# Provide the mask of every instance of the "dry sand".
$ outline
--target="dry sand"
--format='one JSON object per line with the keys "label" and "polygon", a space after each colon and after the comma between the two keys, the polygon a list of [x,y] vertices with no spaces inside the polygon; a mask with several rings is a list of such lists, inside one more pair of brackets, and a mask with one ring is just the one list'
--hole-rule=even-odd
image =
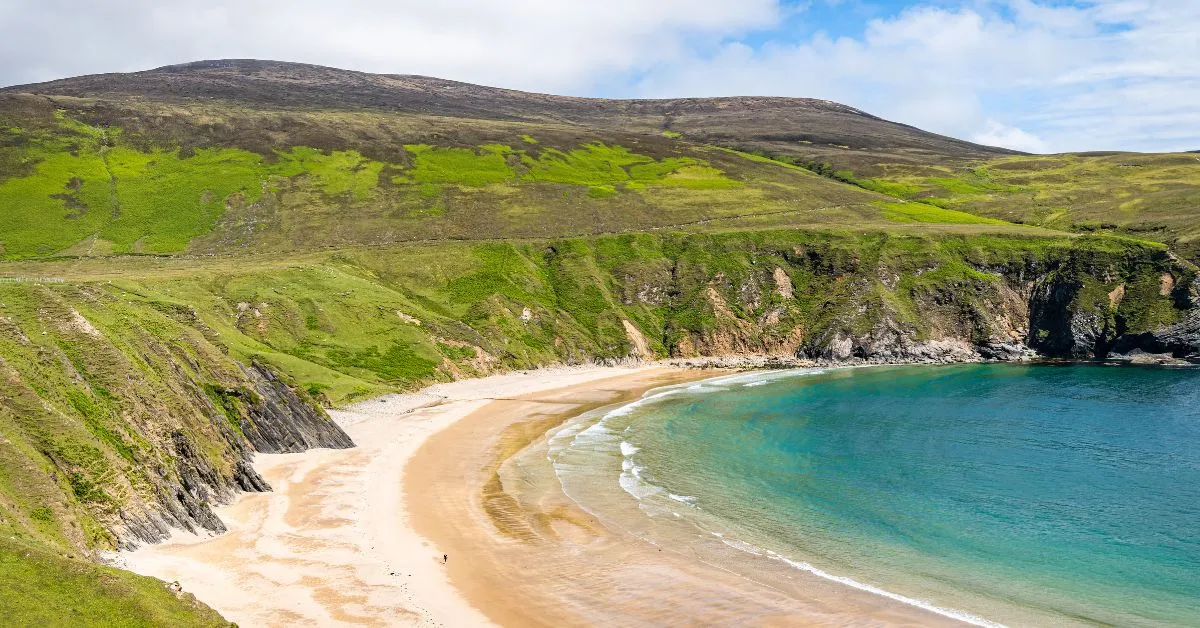
{"label": "dry sand", "polygon": [[449,585],[439,549],[413,531],[403,491],[404,467],[426,438],[497,399],[635,373],[642,369],[588,367],[543,370],[438,385],[416,394],[387,396],[330,413],[358,445],[350,450],[314,450],[297,454],[257,455],[254,466],[274,488],[273,492],[241,495],[233,504],[216,509],[230,532],[213,538],[179,532],[168,541],[122,554],[118,562],[135,572],[175,582],[241,626],[431,625],[460,626],[489,625],[489,621]]}
{"label": "dry sand", "polygon": [[[514,455],[541,442],[546,430],[588,409],[632,399],[653,387],[714,374],[656,367],[626,368],[588,367],[544,370],[438,385],[417,394],[390,396],[331,413],[359,446],[354,449],[257,456],[255,466],[275,489],[272,493],[248,494],[217,510],[230,532],[206,539],[181,532],[165,543],[121,555],[127,569],[175,582],[241,626],[440,625],[457,627],[499,624],[514,626],[623,625],[943,625],[947,619],[817,578],[788,572],[773,579],[754,579],[657,547],[608,527],[570,502],[555,483],[549,464],[512,470]],[[762,574],[779,574],[778,565],[762,565]]]}

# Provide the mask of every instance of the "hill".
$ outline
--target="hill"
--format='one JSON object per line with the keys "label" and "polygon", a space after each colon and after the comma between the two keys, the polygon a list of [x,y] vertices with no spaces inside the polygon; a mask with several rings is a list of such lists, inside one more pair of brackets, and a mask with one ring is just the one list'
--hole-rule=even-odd
{"label": "hill", "polygon": [[[1167,243],[1194,260],[1198,254],[1196,208],[1200,164],[1183,155],[1100,154],[1028,156],[929,133],[829,101],[792,98],[701,98],[654,100],[605,100],[535,94],[410,75],[380,75],[274,61],[224,60],[198,62],[127,74],[95,75],[0,89],[0,181],[28,172],[29,162],[2,147],[40,145],[47,151],[104,141],[141,150],[149,145],[185,157],[199,148],[210,161],[240,160],[248,179],[283,177],[300,190],[290,197],[310,208],[310,190],[296,181],[298,172],[321,184],[352,169],[341,183],[317,186],[321,197],[344,195],[352,178],[362,231],[322,245],[470,237],[483,231],[502,237],[538,237],[678,226],[715,219],[730,227],[750,216],[787,215],[767,222],[784,225],[879,223],[880,213],[860,208],[879,199],[768,170],[713,147],[767,157],[879,194],[1005,221],[1075,232],[1108,232]],[[681,159],[720,171],[721,177],[695,181],[695,168],[668,181],[630,181],[629,173],[598,174],[593,166],[627,168],[644,159]],[[180,242],[210,230],[204,216],[220,212],[209,206],[168,245],[150,251],[178,252]],[[41,256],[95,225],[84,220],[52,242],[31,242]],[[542,209],[561,192],[551,184],[570,185],[572,215]],[[282,165],[251,163],[255,156],[273,163],[282,151],[300,148],[322,151],[324,164],[289,151]],[[263,221],[262,213],[234,208],[224,226]],[[467,149],[484,159],[461,161],[463,152],[414,154],[412,146]],[[127,252],[144,233],[119,225],[134,241],[116,244],[112,250]],[[402,171],[421,159],[432,164],[409,182]],[[109,238],[78,242],[83,250],[106,251]],[[55,114],[82,125],[69,131],[48,122]],[[593,202],[596,196],[640,188],[642,193]],[[203,164],[191,162],[182,177],[204,177]],[[221,244],[196,242],[195,252],[218,252]],[[479,189],[503,182],[508,188],[502,196]],[[567,171],[548,163],[558,157],[574,162]],[[678,175],[667,162],[654,165],[666,175]],[[633,153],[613,161],[606,148]],[[51,190],[79,202],[79,191]],[[94,187],[105,177],[93,161]],[[93,190],[96,204],[114,203]],[[397,206],[420,218],[405,221]],[[252,203],[260,192],[245,190]],[[171,176],[148,170],[145,177]]]}
{"label": "hill", "polygon": [[[756,355],[782,361],[934,362],[1027,356],[1082,359],[1147,352],[1200,359],[1200,297],[1195,266],[1172,251],[1196,225],[1187,206],[1195,185],[1181,156],[1027,156],[937,136],[834,103],[804,99],[743,98],[618,101],[537,95],[411,76],[377,75],[276,62],[219,61],[5,88],[0,96],[0,535],[72,562],[45,561],[47,571],[91,568],[93,552],[161,540],[174,529],[224,530],[211,508],[240,492],[270,490],[249,464],[253,453],[353,446],[322,408],[439,381],[557,363]],[[1162,230],[1132,228],[1149,215],[1166,225]],[[6,566],[0,585],[23,576]]]}
{"label": "hill", "polygon": [[124,100],[134,98],[181,103],[207,99],[259,108],[359,110],[512,122],[566,124],[594,129],[652,134],[665,131],[679,133],[701,142],[739,141],[795,142],[866,149],[927,152],[939,155],[980,156],[1012,153],[1004,150],[977,145],[887,121],[845,105],[819,99],[754,97],[627,100],[564,97],[481,86],[421,76],[372,74],[302,64],[253,60],[215,60],[169,66],[143,72],[90,76],[5,88],[0,92],[25,93]]}
{"label": "hill", "polygon": [[11,208],[2,246],[5,259],[117,253],[217,253],[241,250],[296,250],[405,241],[586,235],[655,228],[886,224],[916,221],[999,224],[930,207],[899,208],[886,196],[827,181],[804,170],[703,142],[705,134],[742,133],[751,138],[786,128],[821,129],[830,142],[851,142],[851,129],[870,145],[902,151],[952,150],[965,155],[996,152],[890,123],[832,102],[788,99],[723,99],[660,101],[604,101],[534,95],[415,77],[383,76],[271,62],[207,62],[125,75],[103,75],[0,90],[0,202]]}

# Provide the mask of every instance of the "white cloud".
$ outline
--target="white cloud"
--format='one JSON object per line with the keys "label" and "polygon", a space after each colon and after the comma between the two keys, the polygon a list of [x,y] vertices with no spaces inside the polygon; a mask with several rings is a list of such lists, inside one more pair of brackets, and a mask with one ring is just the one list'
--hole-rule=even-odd
{"label": "white cloud", "polygon": [[257,0],[208,0],[204,2],[129,0],[81,3],[68,0],[3,0],[0,4],[0,85],[42,80],[86,73],[135,70],[197,59],[243,57],[305,62],[384,73],[418,73],[519,88],[547,90],[584,90],[598,78],[675,60],[727,37],[776,24],[784,13],[776,0],[604,0],[436,0],[294,0],[289,2]]}
{"label": "white cloud", "polygon": [[1007,148],[1032,153],[1048,153],[1048,146],[1041,138],[1015,127],[1007,126],[992,119],[987,119],[984,130],[969,138],[971,141],[982,144]]}
{"label": "white cloud", "polygon": [[965,7],[914,6],[893,17],[869,21],[860,37],[831,38],[820,34],[801,42],[767,44],[755,50],[733,43],[708,56],[695,55],[683,61],[661,65],[644,77],[632,93],[659,96],[685,94],[727,95],[744,93],[819,97],[838,101],[890,118],[949,135],[1037,151],[1090,150],[1094,149],[1179,150],[1200,148],[1200,125],[1182,123],[1194,121],[1200,76],[1200,3],[1193,0],[1093,0],[1072,5],[1040,0],[980,0]]}

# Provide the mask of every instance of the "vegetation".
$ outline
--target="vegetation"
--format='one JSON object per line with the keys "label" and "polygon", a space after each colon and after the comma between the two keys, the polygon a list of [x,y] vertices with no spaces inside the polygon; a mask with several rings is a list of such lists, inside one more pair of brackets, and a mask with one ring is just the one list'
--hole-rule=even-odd
{"label": "vegetation", "polygon": [[877,205],[882,196],[813,176],[807,170],[755,155],[682,142],[659,136],[568,135],[550,127],[539,130],[536,144],[514,128],[475,121],[439,130],[439,143],[416,141],[398,146],[359,139],[380,133],[379,126],[409,121],[409,117],[339,113],[337,130],[320,131],[323,148],[300,143],[314,139],[305,125],[325,125],[329,113],[295,114],[288,119],[300,130],[269,146],[258,145],[252,132],[215,143],[205,134],[214,126],[278,126],[269,113],[205,111],[203,127],[148,129],[136,126],[169,115],[144,102],[113,120],[96,120],[97,113],[76,101],[63,101],[55,109],[0,113],[9,130],[8,140],[0,143],[0,213],[8,226],[0,235],[0,259],[182,253],[297,252],[355,245],[450,239],[557,237],[668,228],[815,227],[883,226],[896,220]]}
{"label": "vegetation", "polygon": [[153,628],[163,626],[224,628],[232,625],[188,594],[171,592],[161,581],[77,559],[64,557],[38,546],[0,537],[0,609],[6,625],[73,627],[112,626]]}
{"label": "vegetation", "polygon": [[781,154],[773,158],[789,163],[797,163],[823,176],[894,197],[1008,222],[1078,233],[1113,233],[1166,243],[1194,261],[1200,261],[1200,224],[1194,210],[1200,203],[1200,162],[1193,155],[1112,153],[1035,156],[1010,156],[968,160],[950,159],[928,162],[884,158],[865,164],[858,156],[833,155],[834,163],[811,161]]}

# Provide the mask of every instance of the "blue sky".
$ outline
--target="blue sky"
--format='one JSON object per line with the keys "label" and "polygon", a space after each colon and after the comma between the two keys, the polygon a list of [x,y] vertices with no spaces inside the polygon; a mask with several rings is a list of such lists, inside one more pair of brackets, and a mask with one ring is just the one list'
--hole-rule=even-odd
{"label": "blue sky", "polygon": [[132,0],[80,3],[69,0],[5,0],[0,3],[0,84],[15,84],[96,72],[131,71],[191,60],[238,57],[298,61],[373,72],[422,74],[504,87],[586,96],[629,97],[768,95],[824,98],[848,104],[880,116],[969,140],[1038,152],[1117,149],[1155,151],[1200,150],[1200,0],[603,0],[341,0],[159,2]]}

